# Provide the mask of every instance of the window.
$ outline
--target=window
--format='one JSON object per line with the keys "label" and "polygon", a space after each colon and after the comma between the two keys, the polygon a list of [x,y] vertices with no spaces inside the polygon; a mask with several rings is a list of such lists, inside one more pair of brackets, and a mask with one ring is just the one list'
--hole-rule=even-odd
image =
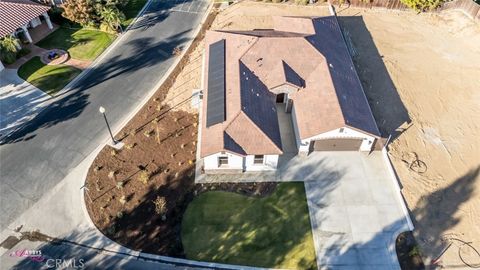
{"label": "window", "polygon": [[344,132],[344,128],[340,128],[339,131],[341,133],[343,133]]}
{"label": "window", "polygon": [[263,164],[264,160],[264,155],[254,155],[254,161],[253,163],[257,165],[261,164],[259,165]]}
{"label": "window", "polygon": [[218,166],[220,167],[224,166],[228,166],[228,157],[226,156],[222,156],[218,157]]}

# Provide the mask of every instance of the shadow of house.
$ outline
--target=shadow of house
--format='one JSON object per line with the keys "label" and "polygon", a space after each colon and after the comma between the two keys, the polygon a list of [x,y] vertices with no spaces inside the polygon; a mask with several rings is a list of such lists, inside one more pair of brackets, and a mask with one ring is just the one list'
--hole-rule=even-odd
{"label": "shadow of house", "polygon": [[382,136],[385,138],[392,136],[392,140],[398,137],[406,128],[406,124],[410,124],[411,120],[407,111],[387,70],[383,61],[383,57],[378,50],[372,37],[362,17],[360,16],[342,16],[339,14],[338,19],[343,31],[349,50],[353,46],[358,54],[353,57],[354,63],[365,93]]}

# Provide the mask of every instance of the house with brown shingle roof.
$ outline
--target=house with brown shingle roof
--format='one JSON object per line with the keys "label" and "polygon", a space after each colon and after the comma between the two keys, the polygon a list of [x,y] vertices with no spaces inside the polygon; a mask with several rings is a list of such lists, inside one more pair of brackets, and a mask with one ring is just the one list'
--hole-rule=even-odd
{"label": "house with brown shingle roof", "polygon": [[[209,172],[242,172],[276,169],[279,156],[283,154],[282,142],[277,114],[279,108],[291,115],[296,144],[299,154],[307,154],[312,151],[371,151],[374,144],[380,135],[337,20],[335,16],[314,18],[306,17],[273,17],[274,29],[246,31],[207,31],[206,42],[201,132],[200,156],[204,161],[204,171]],[[283,104],[280,108],[277,103]]]}

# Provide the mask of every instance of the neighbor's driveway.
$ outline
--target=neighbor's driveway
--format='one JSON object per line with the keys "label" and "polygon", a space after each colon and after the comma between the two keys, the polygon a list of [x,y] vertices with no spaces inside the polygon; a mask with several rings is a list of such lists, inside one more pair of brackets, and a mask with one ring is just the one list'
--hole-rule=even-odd
{"label": "neighbor's driveway", "polygon": [[402,203],[396,193],[393,180],[388,171],[381,152],[374,152],[369,155],[357,152],[314,152],[306,158],[302,165],[292,166],[290,173],[297,174],[293,169],[300,169],[306,178],[305,185],[319,269],[400,269],[395,250],[395,240],[398,233],[409,230],[406,217],[402,209]]}
{"label": "neighbor's driveway", "polygon": [[49,103],[45,102],[51,98],[42,91],[19,77],[16,69],[5,69],[0,72],[0,139],[4,136],[17,128],[22,124],[31,119]]}

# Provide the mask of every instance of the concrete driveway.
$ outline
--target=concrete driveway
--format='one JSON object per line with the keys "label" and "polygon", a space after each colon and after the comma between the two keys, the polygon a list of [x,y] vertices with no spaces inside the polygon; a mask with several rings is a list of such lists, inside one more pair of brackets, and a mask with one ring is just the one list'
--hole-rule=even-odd
{"label": "concrete driveway", "polygon": [[17,74],[18,69],[5,69],[0,72],[0,140],[5,135],[9,133],[36,116],[38,112],[42,110],[47,104],[50,96],[34,86],[20,78]]}
{"label": "concrete driveway", "polygon": [[305,186],[313,233],[318,265],[319,269],[400,269],[395,251],[395,239],[400,232],[409,230],[407,218],[403,209],[403,203],[400,199],[381,152],[374,152],[369,155],[357,152],[314,152],[306,158],[302,165],[294,166],[287,172],[297,176],[300,172],[306,176]]}

